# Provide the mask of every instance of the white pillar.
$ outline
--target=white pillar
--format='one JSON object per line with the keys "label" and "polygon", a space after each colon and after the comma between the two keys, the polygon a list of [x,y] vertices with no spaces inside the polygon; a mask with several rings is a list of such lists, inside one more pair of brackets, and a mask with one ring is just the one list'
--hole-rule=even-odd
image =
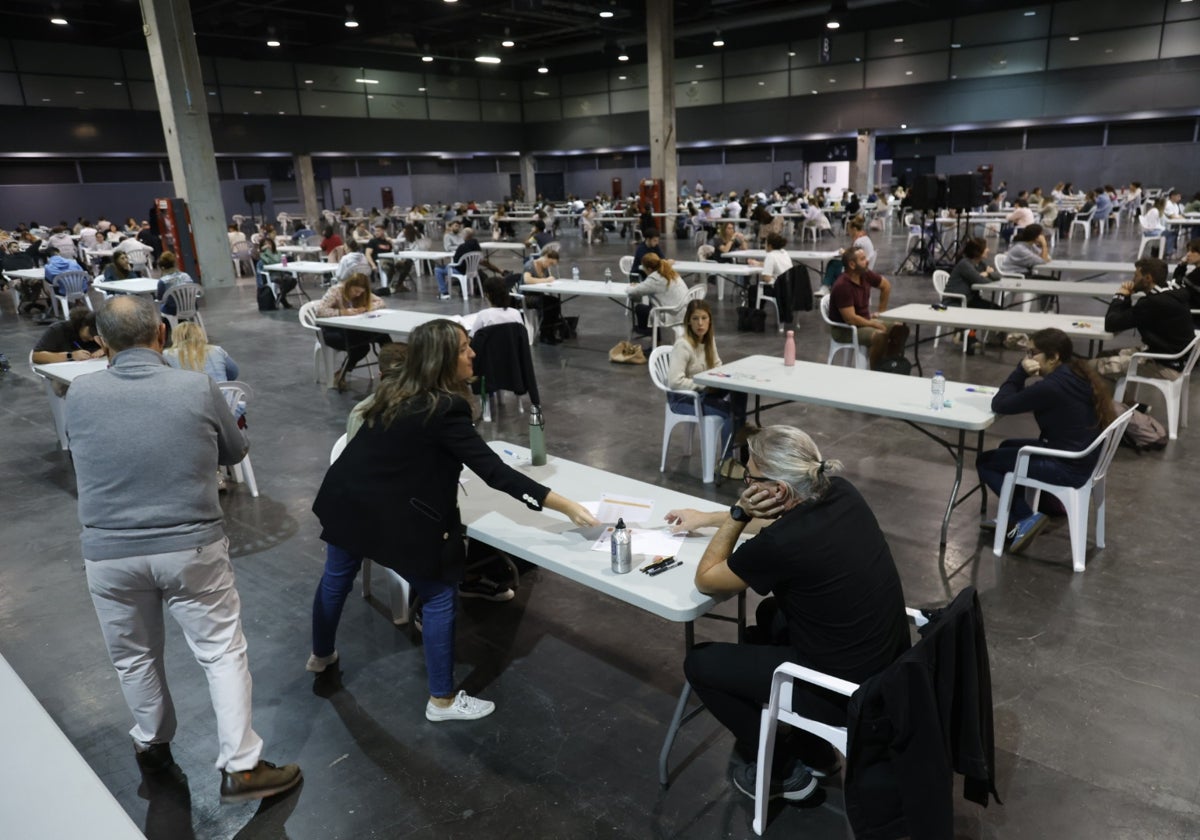
{"label": "white pillar", "polygon": [[234,279],[227,230],[228,221],[224,210],[210,129],[205,92],[196,48],[189,0],[140,0],[148,49],[153,73],[170,165],[175,196],[186,199],[203,283],[210,286],[233,285]]}
{"label": "white pillar", "polygon": [[[674,90],[674,55],[673,0],[647,0],[647,19],[648,81],[651,177],[663,180],[663,211],[669,214],[675,214],[678,200],[678,165],[676,149],[676,120]],[[671,229],[673,220],[670,216],[661,221],[659,225],[665,236]]]}
{"label": "white pillar", "polygon": [[857,133],[856,148],[856,159],[851,163],[850,180],[851,190],[860,196],[864,196],[873,190],[875,182],[875,147],[876,131],[861,129]]}
{"label": "white pillar", "polygon": [[533,156],[529,154],[521,154],[519,157],[519,167],[521,182],[525,195],[525,200],[531,203],[537,199],[536,182],[534,160]]}
{"label": "white pillar", "polygon": [[302,206],[305,217],[312,228],[319,231],[323,229],[323,221],[317,195],[312,159],[311,154],[295,154],[293,158],[295,176],[298,187],[298,192],[302,201]]}

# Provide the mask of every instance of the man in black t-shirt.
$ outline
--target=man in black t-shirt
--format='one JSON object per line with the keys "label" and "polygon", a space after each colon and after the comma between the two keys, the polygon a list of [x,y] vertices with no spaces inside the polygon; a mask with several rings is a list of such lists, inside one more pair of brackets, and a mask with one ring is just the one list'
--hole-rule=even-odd
{"label": "man in black t-shirt", "polygon": [[394,251],[393,242],[388,238],[385,227],[381,224],[374,227],[374,237],[369,240],[364,247],[364,251],[373,272],[376,276],[380,275],[377,259],[379,254],[390,253]]}
{"label": "man in black t-shirt", "polygon": [[[688,681],[706,707],[735,735],[737,751],[748,763],[734,773],[734,785],[753,798],[761,707],[768,699],[773,671],[782,662],[793,662],[857,684],[882,671],[910,646],[902,589],[887,541],[867,503],[849,481],[830,476],[841,464],[823,459],[809,436],[797,428],[771,425],[750,438],[745,491],[727,514],[698,514],[693,511],[671,511],[667,517],[676,529],[717,524],[718,529],[702,557],[695,576],[696,588],[709,595],[730,595],[752,588],[761,595],[774,595],[758,608],[758,644],[709,643],[692,648],[684,665]],[[826,741],[796,730],[775,748],[770,796],[802,801],[814,793],[817,781],[835,762],[835,753]],[[795,684],[792,708],[805,717],[845,726],[848,698]],[[736,545],[747,525],[754,519],[773,519],[752,540]]]}

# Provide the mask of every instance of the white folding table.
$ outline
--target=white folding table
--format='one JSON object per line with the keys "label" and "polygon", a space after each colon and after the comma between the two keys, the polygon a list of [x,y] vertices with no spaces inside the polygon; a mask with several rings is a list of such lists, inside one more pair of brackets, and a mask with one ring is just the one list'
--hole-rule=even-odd
{"label": "white folding table", "polygon": [[[813,250],[794,250],[788,249],[786,252],[793,262],[802,262],[815,263],[823,276],[827,263],[831,260],[840,256],[840,252],[836,250],[821,251]],[[727,256],[732,259],[749,260],[747,259],[765,260],[767,252],[765,249],[745,249],[728,252]]]}
{"label": "white folding table", "polygon": [[[387,252],[376,255],[375,260],[379,262],[382,282],[386,284],[388,280],[384,263],[406,259],[414,261],[419,267],[421,262],[439,262],[451,260],[453,256],[452,252],[441,250],[424,250],[412,249]],[[418,269],[418,274],[422,273]]]}
{"label": "white folding table", "polygon": [[321,327],[346,329],[387,334],[402,342],[407,342],[410,334],[417,327],[433,320],[446,319],[461,323],[462,319],[456,316],[448,316],[432,312],[421,312],[386,308],[356,315],[321,317],[316,319],[316,324]]}
{"label": "white folding table", "polygon": [[301,279],[302,275],[315,275],[325,278],[332,278],[337,272],[338,264],[319,261],[290,261],[285,265],[281,263],[263,266],[263,270],[269,273],[277,273],[290,274],[296,279],[297,289],[305,300],[309,300],[309,296],[303,287]]}
{"label": "white folding table", "polygon": [[110,281],[97,281],[92,284],[93,287],[108,294],[114,294],[153,295],[157,289],[158,279],[138,277],[124,280]]}
{"label": "white folding table", "polygon": [[109,363],[107,358],[72,361],[33,365],[33,371],[41,377],[54,422],[60,445],[63,450],[70,450],[65,427],[65,396],[60,396],[53,385],[69,386],[77,377],[107,369]]}
{"label": "white folding table", "polygon": [[[750,283],[749,278],[756,277],[761,274],[762,268],[758,266],[753,266],[737,263],[710,261],[677,261],[671,261],[672,268],[681,275],[689,275],[694,274],[704,276],[717,275],[718,300],[723,300],[723,282],[726,277],[744,292],[748,290]],[[739,282],[737,278],[744,278],[743,282]]]}
{"label": "white folding table", "polygon": [[1026,296],[1021,302],[1022,310],[1029,313],[1032,303],[1038,295],[1049,295],[1059,297],[1087,297],[1108,300],[1120,287],[1122,282],[1065,282],[1040,278],[1012,279],[1005,278],[1000,280],[975,286],[975,290],[984,293],[1000,293],[1001,303],[1008,292]]}
{"label": "white folding table", "polygon": [[[801,402],[901,420],[946,449],[955,462],[955,477],[941,526],[940,544],[945,546],[950,517],[954,509],[978,490],[981,495],[981,512],[986,511],[986,495],[979,484],[959,498],[966,451],[982,452],[984,431],[996,420],[989,404],[997,388],[947,381],[945,395],[952,404],[937,411],[930,408],[930,383],[923,378],[809,362],[797,361],[794,366],[785,366],[781,357],[753,355],[693,376],[698,385],[745,393],[754,397],[754,414],[787,402]],[[951,443],[929,431],[926,426],[948,429],[957,433],[957,443]],[[967,446],[966,432],[976,432],[976,445]],[[764,397],[781,401],[763,406],[761,401]]]}
{"label": "white folding table", "polygon": [[316,245],[279,245],[275,248],[280,255],[286,254],[290,257],[295,256],[303,257],[307,255],[314,255],[322,252],[321,247]]}
{"label": "white folding table", "polygon": [[[683,565],[651,577],[637,570],[654,558],[643,555],[634,555],[634,570],[626,574],[612,573],[609,553],[590,550],[602,532],[601,528],[580,529],[560,514],[550,511],[536,512],[464,471],[467,480],[459,499],[467,536],[568,578],[573,581],[672,622],[684,624],[685,655],[694,645],[694,621],[702,616],[724,621],[736,621],[732,617],[709,614],[723,599],[701,594],[694,586],[695,569],[710,539],[706,536],[687,536],[675,556]],[[597,500],[602,492],[655,500],[648,527],[659,526],[668,510],[680,508],[706,510],[725,509],[723,505],[550,455],[545,466],[532,467],[529,449],[499,440],[487,444],[512,466],[564,496],[580,501]],[[702,710],[703,706],[687,711],[691,690],[685,680],[659,756],[659,778],[664,788],[668,783],[668,762],[670,750],[679,728]],[[739,642],[745,628],[745,596],[740,592],[737,598],[737,621]]]}
{"label": "white folding table", "polygon": [[1083,316],[1064,314],[970,308],[959,306],[947,306],[941,309],[925,304],[911,303],[879,313],[876,317],[885,323],[906,323],[913,326],[913,351],[918,374],[923,375],[919,354],[921,326],[939,327],[944,332],[952,333],[957,331],[974,329],[992,332],[1009,332],[1032,333],[1042,329],[1057,328],[1072,337],[1089,341],[1089,356],[1094,354],[1097,342],[1102,350],[1104,341],[1113,339],[1113,334],[1104,330],[1104,316]]}

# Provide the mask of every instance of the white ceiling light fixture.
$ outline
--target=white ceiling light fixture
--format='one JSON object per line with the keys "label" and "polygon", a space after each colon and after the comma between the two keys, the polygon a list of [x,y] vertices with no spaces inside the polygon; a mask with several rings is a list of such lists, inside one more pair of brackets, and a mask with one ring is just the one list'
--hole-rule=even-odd
{"label": "white ceiling light fixture", "polygon": [[835,0],[831,4],[830,10],[825,19],[826,28],[830,30],[837,30],[841,27],[842,19],[846,15],[847,11],[845,0]]}
{"label": "white ceiling light fixture", "polygon": [[267,33],[268,37],[266,43],[268,47],[275,48],[280,47],[281,43],[276,36],[275,33],[274,27],[268,27]]}
{"label": "white ceiling light fixture", "polygon": [[614,13],[609,10],[603,10],[599,12],[599,18],[610,19],[614,17]]}
{"label": "white ceiling light fixture", "polygon": [[505,48],[511,48],[515,46],[515,42],[511,39],[510,35],[510,31],[508,27],[505,27],[504,34],[505,36],[500,45]]}
{"label": "white ceiling light fixture", "polygon": [[425,63],[432,63],[434,60],[434,56],[430,54],[422,55],[421,61]]}
{"label": "white ceiling light fixture", "polygon": [[1024,16],[1029,17],[1036,16],[1037,12],[1033,10],[1028,11],[1024,12]]}
{"label": "white ceiling light fixture", "polygon": [[497,56],[483,54],[475,57],[475,61],[479,63],[493,65],[497,65],[501,63],[501,59]]}
{"label": "white ceiling light fixture", "polygon": [[720,30],[717,30],[714,39],[711,46],[720,48],[725,46],[725,42],[721,34]]}
{"label": "white ceiling light fixture", "polygon": [[357,28],[359,24],[353,14],[353,5],[347,5],[346,8],[347,16],[344,25],[347,28]]}
{"label": "white ceiling light fixture", "polygon": [[544,62],[539,65],[536,71],[540,74],[547,74],[550,72],[548,67]]}
{"label": "white ceiling light fixture", "polygon": [[266,43],[268,47],[275,48],[280,47],[282,43],[277,40],[273,39],[269,39]]}
{"label": "white ceiling light fixture", "polygon": [[897,44],[901,44],[904,43],[904,38],[902,37],[896,37],[892,40]]}
{"label": "white ceiling light fixture", "polygon": [[1068,40],[1071,42],[1078,42],[1080,39],[1080,37],[1076,35],[1077,36],[1070,36]]}
{"label": "white ceiling light fixture", "polygon": [[956,43],[951,43],[950,46],[953,49],[958,49],[962,47],[961,43],[960,43],[954,42]]}
{"label": "white ceiling light fixture", "polygon": [[68,25],[68,20],[60,16],[55,16],[50,19],[50,22],[55,25],[64,26]]}
{"label": "white ceiling light fixture", "polygon": [[357,78],[354,80],[356,83],[367,84],[379,84],[379,80],[367,78]]}
{"label": "white ceiling light fixture", "polygon": [[907,129],[907,124],[903,124],[903,123],[899,125],[901,129]]}

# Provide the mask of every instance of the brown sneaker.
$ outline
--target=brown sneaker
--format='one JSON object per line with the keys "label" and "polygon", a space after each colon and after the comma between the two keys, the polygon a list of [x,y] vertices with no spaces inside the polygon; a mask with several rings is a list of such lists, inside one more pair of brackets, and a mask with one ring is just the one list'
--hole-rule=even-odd
{"label": "brown sneaker", "polygon": [[221,800],[224,804],[265,798],[287,791],[299,783],[303,776],[298,765],[294,764],[277,767],[272,763],[260,760],[255,769],[244,771],[222,771],[222,780],[220,788]]}

